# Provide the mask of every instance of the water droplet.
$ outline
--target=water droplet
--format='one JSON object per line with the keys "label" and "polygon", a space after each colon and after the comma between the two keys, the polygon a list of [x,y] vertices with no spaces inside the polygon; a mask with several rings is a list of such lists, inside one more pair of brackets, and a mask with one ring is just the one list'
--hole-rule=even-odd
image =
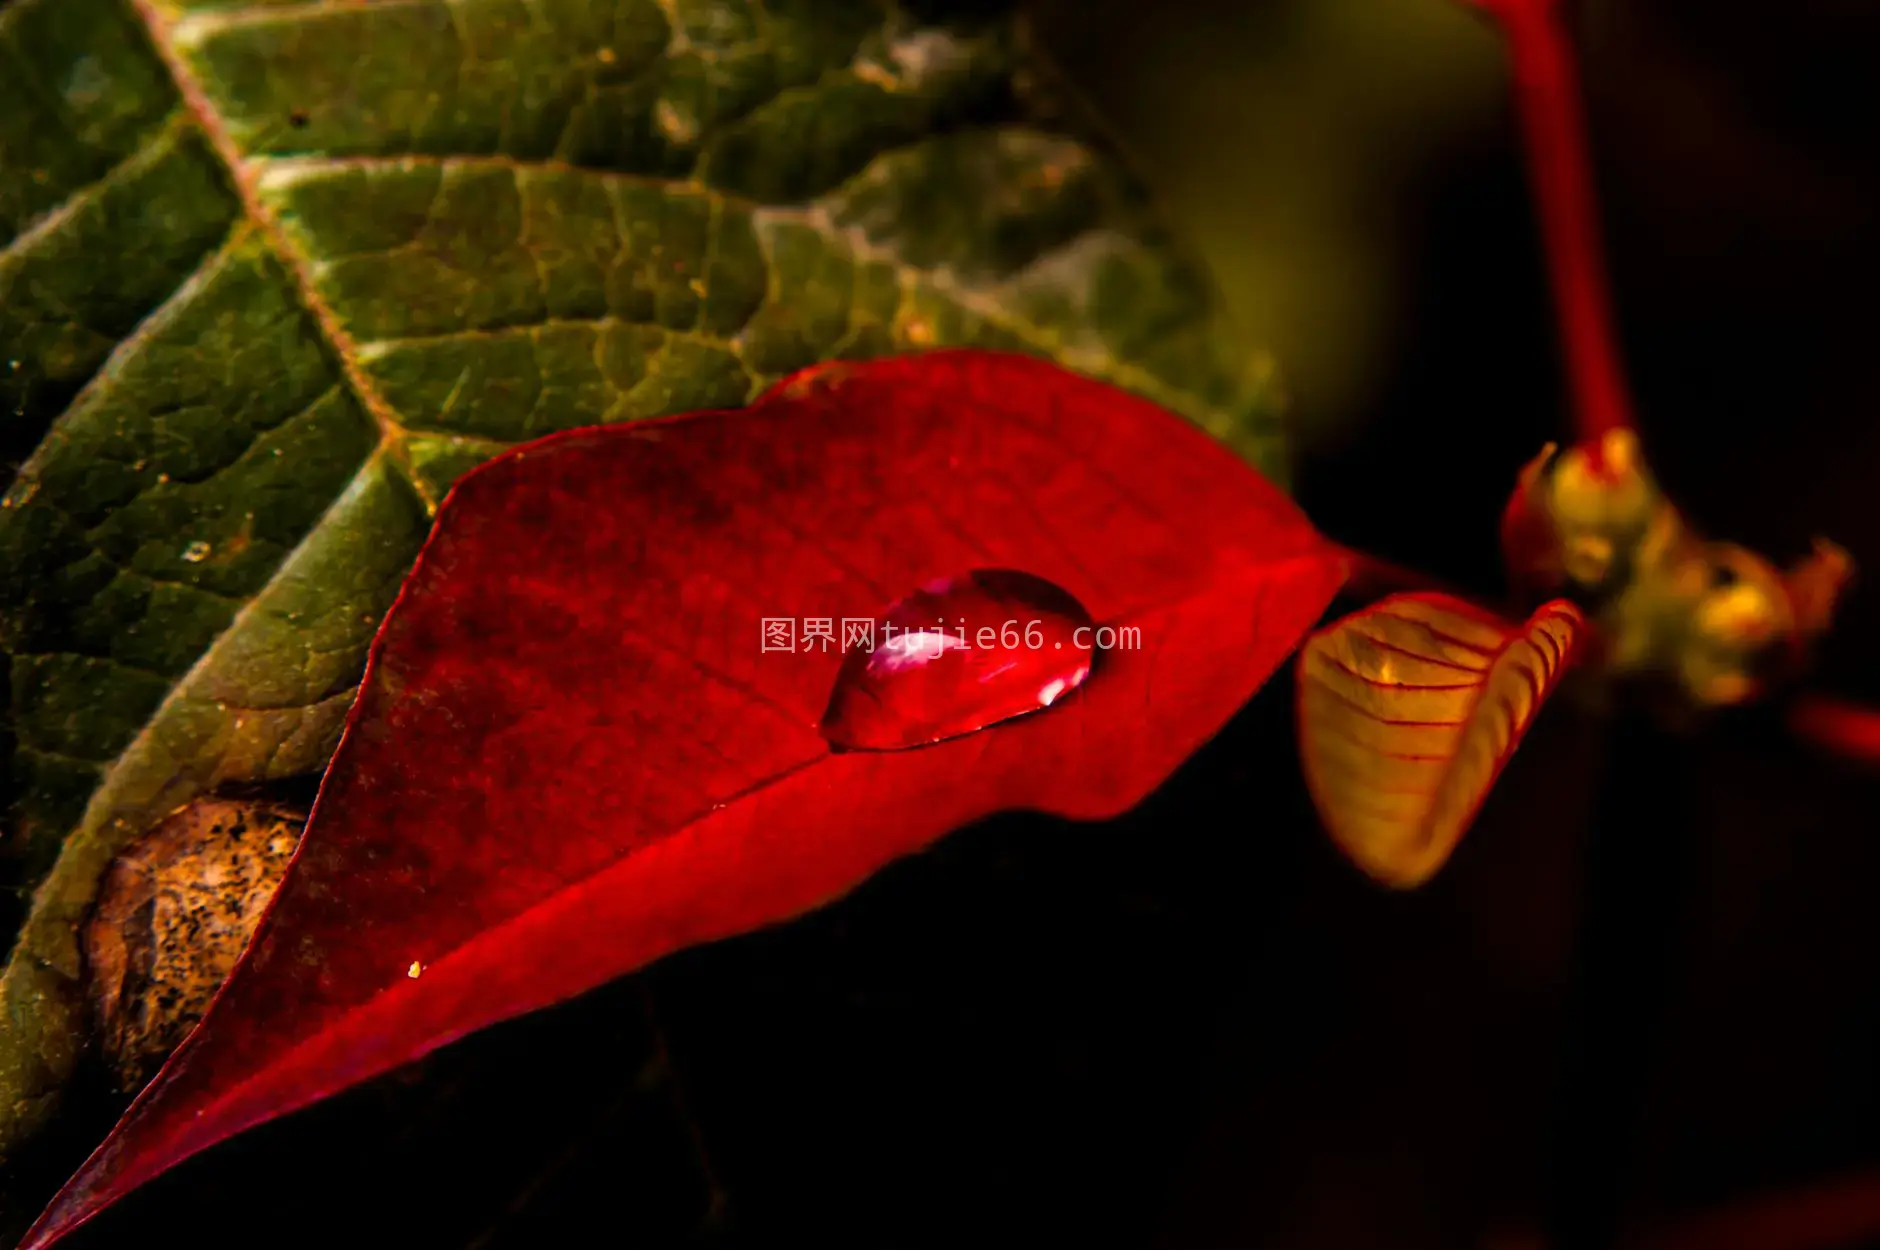
{"label": "water droplet", "polygon": [[207,559],[211,552],[211,544],[202,540],[197,540],[190,543],[180,555],[183,560],[190,563],[200,563]]}
{"label": "water droplet", "polygon": [[858,646],[843,659],[821,727],[824,736],[838,747],[879,750],[901,749],[944,740],[1050,706],[1083,683],[1091,670],[1093,622],[1085,608],[1064,589],[1035,575],[1007,569],[981,569],[930,583],[891,606],[878,620],[872,648]]}

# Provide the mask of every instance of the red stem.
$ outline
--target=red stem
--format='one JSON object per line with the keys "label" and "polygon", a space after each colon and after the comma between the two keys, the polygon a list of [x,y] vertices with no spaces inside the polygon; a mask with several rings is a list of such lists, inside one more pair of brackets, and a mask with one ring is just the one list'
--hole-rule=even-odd
{"label": "red stem", "polygon": [[1880,1174],[1871,1171],[1829,1178],[1773,1194],[1753,1196],[1687,1219],[1644,1236],[1621,1242],[1627,1250],[1828,1250],[1873,1244],[1871,1238],[1880,1233]]}
{"label": "red stem", "polygon": [[1801,739],[1845,759],[1861,763],[1880,764],[1880,711],[1827,696],[1803,695],[1795,700],[1788,713],[1789,728]]}
{"label": "red stem", "polygon": [[1431,592],[1442,593],[1477,606],[1475,598],[1423,572],[1389,562],[1362,550],[1336,544],[1349,563],[1350,572],[1343,593],[1353,598],[1368,600],[1380,599],[1393,594],[1411,592]]}
{"label": "red stem", "polygon": [[1604,434],[1633,427],[1631,405],[1617,350],[1575,58],[1562,20],[1560,0],[1475,0],[1498,20],[1509,42],[1513,83],[1530,181],[1540,219],[1579,438],[1596,454]]}

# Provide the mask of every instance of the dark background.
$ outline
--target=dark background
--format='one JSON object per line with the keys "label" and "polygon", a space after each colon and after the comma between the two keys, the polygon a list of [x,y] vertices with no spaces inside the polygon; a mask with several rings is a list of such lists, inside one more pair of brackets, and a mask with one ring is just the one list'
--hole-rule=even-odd
{"label": "dark background", "polygon": [[[1314,827],[1292,757],[1288,682],[1281,678],[1141,810],[1102,826],[1011,816],[960,833],[801,924],[692,953],[563,1007],[503,1026],[188,1164],[101,1219],[74,1247],[184,1239],[203,1246],[867,1246],[1394,1247],[1880,1246],[1880,774],[1796,747],[1767,716],[1732,717],[1684,741],[1550,707],[1449,868],[1423,892],[1390,896],[1345,867]],[[1039,0],[1039,36],[1105,113],[1217,271],[1229,303],[1287,367],[1302,443],[1301,502],[1334,537],[1495,594],[1495,520],[1518,467],[1565,426],[1545,292],[1492,30],[1449,0]],[[1624,340],[1652,464],[1703,527],[1786,560],[1823,532],[1880,568],[1880,426],[1876,404],[1880,6],[1848,0],[1597,0],[1576,7]],[[1875,592],[1858,590],[1821,662],[1820,684],[1880,703]]]}

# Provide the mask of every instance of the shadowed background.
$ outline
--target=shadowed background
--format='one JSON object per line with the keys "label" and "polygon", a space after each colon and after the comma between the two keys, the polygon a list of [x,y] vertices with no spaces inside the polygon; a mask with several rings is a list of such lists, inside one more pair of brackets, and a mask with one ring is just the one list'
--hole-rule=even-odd
{"label": "shadowed background", "polygon": [[[1810,758],[1750,716],[1683,746],[1580,726],[1531,742],[1451,875],[1424,898],[1350,900],[1306,913],[1292,1001],[1263,1001],[1258,1014],[1337,1013],[1344,1022],[1294,1025],[1305,1051],[1251,1076],[1244,1114],[1222,1113],[1174,1236],[1179,1244],[1459,1245],[1500,1226],[1555,1222],[1563,1239],[1602,1245],[1614,1220],[1641,1227],[1673,1212],[1860,1166],[1874,1157],[1880,929],[1873,918],[1880,789],[1869,774]],[[1229,302],[1286,363],[1304,454],[1299,494],[1316,521],[1339,538],[1486,591],[1497,584],[1493,522],[1519,464],[1567,428],[1537,252],[1493,29],[1462,6],[1435,0],[1297,0],[1291,3],[1057,4],[1044,8],[1046,39],[1109,114],[1216,268]],[[1866,568],[1880,563],[1880,388],[1870,346],[1876,326],[1880,9],[1830,0],[1596,0],[1568,7],[1582,54],[1619,319],[1650,458],[1666,486],[1704,528],[1787,561],[1817,532],[1844,542]],[[1823,685],[1875,700],[1876,594],[1857,589],[1820,666]],[[1404,950],[1429,926],[1454,938],[1473,915],[1485,916],[1456,950],[1424,961]],[[1827,1234],[1821,1245],[1880,1245],[1871,1213],[1864,1233]],[[1578,874],[1595,861],[1603,879],[1588,899]],[[1758,1245],[1801,1245],[1800,1223]]]}

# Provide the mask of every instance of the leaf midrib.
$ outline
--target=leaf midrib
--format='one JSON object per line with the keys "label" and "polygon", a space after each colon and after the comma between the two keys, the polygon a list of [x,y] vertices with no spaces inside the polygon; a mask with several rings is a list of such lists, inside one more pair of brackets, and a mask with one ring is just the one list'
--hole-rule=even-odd
{"label": "leaf midrib", "polygon": [[280,221],[260,197],[258,183],[225,120],[182,55],[155,0],[128,0],[189,114],[193,117],[226,173],[247,220],[257,229],[268,250],[285,270],[293,284],[298,301],[314,321],[336,359],[347,387],[380,431],[382,449],[390,448],[395,456],[405,434],[393,408],[373,384],[360,363],[358,347],[336,313],[316,289],[310,260],[291,244]]}

